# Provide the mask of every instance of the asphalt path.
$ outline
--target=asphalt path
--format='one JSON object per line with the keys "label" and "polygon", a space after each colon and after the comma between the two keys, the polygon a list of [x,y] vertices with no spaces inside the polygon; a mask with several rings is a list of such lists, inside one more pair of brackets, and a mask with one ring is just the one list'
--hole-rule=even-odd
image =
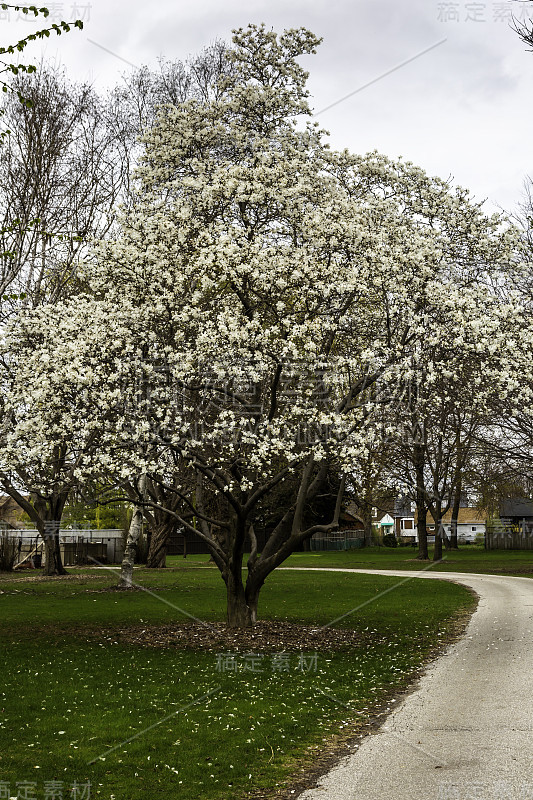
{"label": "asphalt path", "polygon": [[451,580],[472,588],[481,598],[463,637],[428,667],[414,692],[408,694],[377,731],[363,740],[358,750],[343,760],[318,782],[317,787],[300,794],[300,800],[533,800],[533,579],[464,573],[375,570],[332,570],[327,571],[379,574],[404,578]]}

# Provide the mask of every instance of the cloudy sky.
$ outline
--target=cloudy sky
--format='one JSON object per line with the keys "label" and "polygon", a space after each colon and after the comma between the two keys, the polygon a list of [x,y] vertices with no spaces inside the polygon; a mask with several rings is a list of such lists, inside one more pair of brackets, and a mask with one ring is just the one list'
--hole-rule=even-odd
{"label": "cloudy sky", "polygon": [[[65,64],[72,79],[89,80],[102,89],[119,81],[128,64],[156,64],[158,56],[181,60],[217,39],[230,39],[232,28],[263,22],[276,30],[305,26],[324,39],[317,55],[304,59],[318,121],[330,132],[332,145],[361,153],[376,149],[392,157],[403,156],[430,172],[469,188],[477,200],[487,200],[487,211],[500,207],[514,212],[523,198],[525,176],[533,176],[533,105],[530,98],[533,81],[533,56],[509,26],[511,10],[519,20],[533,16],[533,2],[514,0],[455,1],[423,0],[250,0],[246,2],[212,0],[140,2],[136,0],[94,0],[90,3],[67,1],[47,4],[53,15],[63,19],[84,18],[86,28],[49,41],[44,54]],[[17,22],[17,12],[11,12],[10,19],[2,19],[2,45],[35,27],[35,22]],[[39,44],[30,51],[35,60],[39,54]]]}

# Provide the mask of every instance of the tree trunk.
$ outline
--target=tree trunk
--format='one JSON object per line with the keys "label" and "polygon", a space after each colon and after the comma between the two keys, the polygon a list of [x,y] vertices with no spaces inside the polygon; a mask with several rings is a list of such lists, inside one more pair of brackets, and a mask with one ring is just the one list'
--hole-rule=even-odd
{"label": "tree trunk", "polygon": [[48,576],[59,575],[64,575],[68,574],[62,562],[59,537],[59,522],[53,522],[53,531],[50,522],[46,522],[42,534],[44,542],[44,552],[45,560],[43,574]]}
{"label": "tree trunk", "polygon": [[414,461],[416,480],[416,498],[417,520],[418,546],[418,554],[417,559],[422,560],[429,560],[427,537],[427,509],[425,497],[424,482],[424,455],[423,446],[418,443],[414,443]]}
{"label": "tree trunk", "polygon": [[373,531],[372,526],[372,508],[371,504],[365,503],[361,516],[362,516],[364,528],[364,544],[366,548],[372,546],[372,535]]}
{"label": "tree trunk", "polygon": [[152,527],[152,532],[147,560],[147,568],[166,568],[166,557],[167,545],[170,538],[177,526],[176,520],[166,519]]}
{"label": "tree trunk", "polygon": [[417,521],[418,543],[418,552],[417,559],[422,560],[428,560],[429,558],[427,536],[427,524],[426,519],[427,509],[423,500],[420,504],[417,501]]}
{"label": "tree trunk", "polygon": [[449,546],[450,550],[458,550],[458,519],[460,507],[461,492],[460,487],[454,498],[454,502],[452,510],[451,523],[451,528]]}
{"label": "tree trunk", "polygon": [[435,546],[434,550],[433,561],[438,561],[442,560],[442,548],[444,529],[442,523],[442,512],[441,503],[437,502],[435,505],[435,517],[436,515],[435,524]]}
{"label": "tree trunk", "polygon": [[227,593],[227,623],[229,628],[244,628],[251,627],[255,624],[257,617],[257,602],[258,592],[253,599],[247,599],[246,594],[241,575],[235,575],[230,572],[226,579]]}
{"label": "tree trunk", "polygon": [[121,566],[121,573],[118,586],[122,588],[133,588],[133,570],[135,559],[135,545],[141,535],[142,529],[143,513],[140,507],[136,505],[131,521],[128,533],[125,550]]}
{"label": "tree trunk", "polygon": [[34,509],[38,516],[37,528],[44,542],[44,552],[45,560],[43,574],[48,576],[69,574],[63,565],[60,548],[60,523],[68,494],[54,494],[48,498],[35,497],[33,503]]}

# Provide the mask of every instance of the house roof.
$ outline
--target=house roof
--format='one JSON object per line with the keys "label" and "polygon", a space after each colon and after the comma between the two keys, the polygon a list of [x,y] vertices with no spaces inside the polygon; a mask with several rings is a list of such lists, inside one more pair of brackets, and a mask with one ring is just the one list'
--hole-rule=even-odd
{"label": "house roof", "polygon": [[[4,494],[0,494],[0,507],[1,507],[11,502],[12,503],[18,506],[18,504],[10,495]],[[29,496],[27,495],[21,495],[26,498]]]}
{"label": "house roof", "polygon": [[10,513],[17,512],[23,512],[23,510],[16,500],[9,495],[0,495],[0,512]]}
{"label": "house roof", "polygon": [[346,510],[342,510],[340,513],[339,517],[341,520],[348,521],[354,521],[361,522],[360,518],[358,516],[351,512]]}
{"label": "house roof", "polygon": [[533,501],[526,498],[514,498],[510,499],[505,499],[501,501],[500,508],[500,517],[518,517],[522,518],[527,517],[533,517]]}
{"label": "house roof", "polygon": [[[486,512],[484,510],[474,507],[463,507],[459,509],[458,520],[458,524],[485,524],[487,516]],[[442,522],[445,524],[451,524],[452,510],[450,509],[443,515]],[[428,513],[426,518],[427,524],[435,524],[433,517]],[[415,511],[415,524],[417,524],[417,514]]]}

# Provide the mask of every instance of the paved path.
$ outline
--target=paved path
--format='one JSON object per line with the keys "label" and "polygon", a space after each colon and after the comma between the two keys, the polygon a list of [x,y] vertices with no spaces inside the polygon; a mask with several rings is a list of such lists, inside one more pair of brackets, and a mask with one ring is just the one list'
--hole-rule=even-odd
{"label": "paved path", "polygon": [[[481,599],[464,635],[428,668],[417,689],[400,704],[376,733],[364,739],[359,749],[322,778],[318,787],[299,796],[301,800],[533,800],[533,579],[463,573],[379,571],[381,575],[452,580],[472,588]],[[344,572],[377,573],[372,570],[337,570]]]}

